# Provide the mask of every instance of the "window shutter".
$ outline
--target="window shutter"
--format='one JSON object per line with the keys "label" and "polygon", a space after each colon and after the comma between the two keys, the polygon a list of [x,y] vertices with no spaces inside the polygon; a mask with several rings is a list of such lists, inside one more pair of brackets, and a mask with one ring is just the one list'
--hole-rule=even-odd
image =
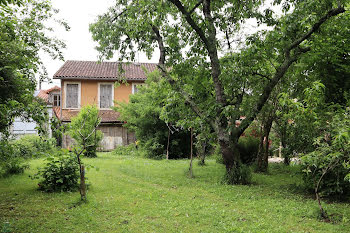
{"label": "window shutter", "polygon": [[110,84],[101,84],[100,87],[100,108],[107,108],[111,107],[112,101],[112,85]]}
{"label": "window shutter", "polygon": [[67,84],[67,92],[66,107],[69,108],[78,108],[78,89],[79,85],[77,84]]}

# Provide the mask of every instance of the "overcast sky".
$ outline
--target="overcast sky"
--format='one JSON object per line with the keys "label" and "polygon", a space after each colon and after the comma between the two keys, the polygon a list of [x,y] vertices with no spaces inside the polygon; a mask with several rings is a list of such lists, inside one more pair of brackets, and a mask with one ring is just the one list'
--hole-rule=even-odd
{"label": "overcast sky", "polygon": [[[55,35],[66,43],[67,47],[64,51],[65,60],[81,60],[94,61],[98,59],[98,54],[95,48],[96,44],[92,39],[92,37],[89,31],[89,24],[95,22],[97,16],[107,11],[108,7],[113,5],[114,0],[52,0],[54,8],[61,10],[58,15],[59,18],[65,19],[71,28],[70,32],[66,32],[62,27],[55,27]],[[48,70],[48,74],[53,82],[52,84],[45,83],[41,84],[43,89],[56,85],[60,86],[60,81],[52,79],[55,72],[62,66],[64,62],[57,60],[51,60],[47,55],[42,55],[43,60],[45,65]],[[157,62],[157,58],[148,61],[146,57],[140,54],[139,58],[141,62]]]}
{"label": "overcast sky", "polygon": [[[113,4],[115,0],[52,0],[53,6],[60,11],[56,18],[65,19],[71,28],[67,33],[62,26],[55,26],[55,36],[65,42],[68,47],[63,51],[65,60],[73,60],[98,61],[98,54],[95,48],[97,44],[92,39],[92,37],[89,31],[89,24],[95,22],[98,16],[106,12]],[[63,61],[53,60],[47,55],[42,55],[45,67],[47,68],[49,77],[53,83],[42,83],[42,89],[46,89],[55,85],[60,86],[60,80],[53,80],[52,78],[55,73],[64,63]],[[156,52],[155,56],[149,61],[144,54],[140,53],[137,57],[139,62],[150,62],[154,63],[158,62],[158,53]],[[247,28],[244,32],[248,34],[257,30],[255,21],[248,20]],[[116,59],[111,61],[116,61]]]}

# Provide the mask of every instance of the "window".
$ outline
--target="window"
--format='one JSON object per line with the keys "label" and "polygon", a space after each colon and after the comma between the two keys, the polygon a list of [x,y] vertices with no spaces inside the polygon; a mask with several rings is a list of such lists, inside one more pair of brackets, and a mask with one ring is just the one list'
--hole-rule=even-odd
{"label": "window", "polygon": [[113,89],[113,84],[108,83],[99,83],[99,107],[102,109],[107,109],[113,106],[113,94],[114,96]]}
{"label": "window", "polygon": [[60,95],[58,94],[53,94],[53,106],[60,106]]}
{"label": "window", "polygon": [[66,108],[79,108],[80,100],[80,87],[79,83],[66,83]]}
{"label": "window", "polygon": [[143,85],[144,84],[138,83],[133,83],[132,86],[132,93],[134,94],[138,92],[139,91],[139,87]]}

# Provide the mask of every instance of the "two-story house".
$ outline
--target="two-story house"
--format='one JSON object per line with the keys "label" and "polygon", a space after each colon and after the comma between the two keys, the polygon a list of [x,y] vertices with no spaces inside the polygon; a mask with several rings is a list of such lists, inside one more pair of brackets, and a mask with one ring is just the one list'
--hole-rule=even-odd
{"label": "two-story house", "polygon": [[[137,91],[137,86],[143,84],[146,79],[145,68],[149,73],[156,69],[157,65],[150,63],[122,63],[120,68],[120,63],[116,62],[103,62],[99,63],[94,61],[67,61],[55,74],[53,78],[61,80],[61,104],[59,113],[56,114],[63,123],[69,123],[72,117],[76,116],[84,105],[97,105],[101,119],[101,123],[98,129],[102,131],[104,135],[101,145],[103,150],[111,150],[120,145],[126,145],[135,141],[134,134],[121,126],[125,123],[119,120],[119,113],[110,108],[116,105],[115,101],[129,101],[129,96]],[[64,135],[62,145],[64,147],[71,145],[72,141],[67,135]],[[116,86],[115,82],[120,82]]]}

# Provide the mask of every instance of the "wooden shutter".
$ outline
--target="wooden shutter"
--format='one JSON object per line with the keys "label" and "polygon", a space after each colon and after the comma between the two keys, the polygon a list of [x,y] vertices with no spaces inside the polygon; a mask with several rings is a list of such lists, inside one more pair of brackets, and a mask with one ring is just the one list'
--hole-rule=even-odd
{"label": "wooden shutter", "polygon": [[67,92],[66,107],[69,108],[78,108],[78,95],[79,89],[78,91],[79,85],[77,84],[67,84]]}
{"label": "wooden shutter", "polygon": [[100,84],[100,108],[110,108],[112,104],[112,84]]}

